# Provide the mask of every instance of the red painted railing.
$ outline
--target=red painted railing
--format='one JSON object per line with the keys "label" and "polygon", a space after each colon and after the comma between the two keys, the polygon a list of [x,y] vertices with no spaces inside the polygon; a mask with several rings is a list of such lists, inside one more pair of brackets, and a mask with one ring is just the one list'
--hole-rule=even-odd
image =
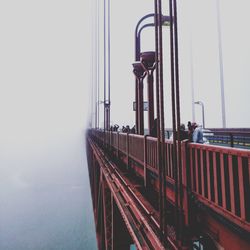
{"label": "red painted railing", "polygon": [[191,190],[196,194],[198,199],[217,211],[228,217],[235,222],[242,224],[243,227],[250,229],[250,218],[249,214],[250,196],[250,185],[249,187],[250,179],[250,150],[234,149],[216,146],[205,145],[190,143],[189,146],[191,178]]}
{"label": "red painted railing", "polygon": [[130,157],[135,160],[142,164],[143,164],[144,160],[144,152],[143,147],[144,149],[144,144],[143,137],[138,135],[132,134],[128,136],[129,155],[129,157]]}
{"label": "red painted railing", "polygon": [[146,161],[147,167],[149,167],[158,170],[157,153],[157,139],[153,137],[145,137],[145,139],[144,139],[146,144],[145,149],[146,147]]}
{"label": "red painted railing", "polygon": [[[183,190],[187,187],[191,190],[192,194],[201,202],[229,220],[244,228],[245,230],[250,231],[250,150],[238,149],[201,144],[190,143],[188,144],[182,143],[182,156]],[[106,138],[104,135],[104,131],[94,130],[91,132],[98,138],[100,142],[104,142],[104,137],[108,141],[114,150],[126,156],[128,160],[132,159],[140,165],[147,168],[153,172],[158,173],[157,148],[157,138],[132,134],[113,132],[106,132]],[[171,140],[165,140],[166,166],[166,178],[174,184],[174,174],[172,154],[173,150],[173,144]],[[184,207],[186,197],[184,193]]]}
{"label": "red painted railing", "polygon": [[118,149],[125,154],[127,153],[127,139],[128,135],[124,133],[119,133],[118,135],[117,133],[119,143],[118,145]]}

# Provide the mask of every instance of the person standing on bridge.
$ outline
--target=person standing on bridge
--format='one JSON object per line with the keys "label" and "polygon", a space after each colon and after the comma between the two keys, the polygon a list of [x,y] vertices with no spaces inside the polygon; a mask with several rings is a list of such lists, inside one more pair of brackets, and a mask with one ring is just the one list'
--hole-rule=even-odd
{"label": "person standing on bridge", "polygon": [[199,126],[198,125],[198,124],[194,122],[192,125],[193,129],[192,140],[194,143],[202,143],[202,144],[204,143],[203,138],[203,132],[201,127]]}
{"label": "person standing on bridge", "polygon": [[185,130],[185,124],[181,123],[183,124],[180,124],[180,138],[181,142],[183,140],[185,140],[189,138],[188,131]]}
{"label": "person standing on bridge", "polygon": [[151,136],[153,137],[157,137],[157,118],[154,119],[153,127],[151,132]]}
{"label": "person standing on bridge", "polygon": [[193,133],[193,129],[191,121],[188,121],[187,128],[188,126],[188,138],[189,142],[192,142],[193,141],[192,137]]}

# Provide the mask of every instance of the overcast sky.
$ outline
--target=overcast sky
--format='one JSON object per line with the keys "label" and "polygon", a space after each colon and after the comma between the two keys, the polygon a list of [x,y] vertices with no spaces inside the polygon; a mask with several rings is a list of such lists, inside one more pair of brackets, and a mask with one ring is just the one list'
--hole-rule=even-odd
{"label": "overcast sky", "polygon": [[96,241],[88,177],[85,147],[84,130],[88,115],[89,106],[90,56],[91,32],[90,28],[91,18],[91,10],[90,1],[74,0],[45,0],[41,1],[25,0],[2,0],[0,4],[0,249],[21,250],[73,249],[96,249]]}

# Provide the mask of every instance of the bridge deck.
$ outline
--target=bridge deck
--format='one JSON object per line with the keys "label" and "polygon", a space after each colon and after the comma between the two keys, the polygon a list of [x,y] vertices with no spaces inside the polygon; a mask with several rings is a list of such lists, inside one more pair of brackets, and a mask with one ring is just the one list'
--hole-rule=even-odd
{"label": "bridge deck", "polygon": [[[167,207],[166,216],[168,236],[162,236],[159,224],[158,198],[159,186],[158,177],[157,138],[114,132],[104,132],[100,130],[92,130],[90,134],[91,142],[96,151],[102,152],[101,156],[107,159],[103,166],[110,166],[110,175],[117,176],[113,182],[120,180],[119,189],[127,198],[126,202],[131,206],[130,212],[138,211],[137,218],[140,222],[140,216],[145,219],[152,235],[145,232],[141,235],[146,239],[145,242],[152,241],[151,236],[157,242],[152,245],[158,246],[164,237],[167,243],[178,249],[189,247],[194,240],[198,240],[205,235],[214,245],[221,246],[227,249],[232,249],[226,247],[234,247],[234,249],[249,249],[250,245],[249,239],[250,229],[250,150],[239,149],[182,142],[181,148],[182,170],[182,202],[178,204],[183,206],[178,208],[179,215],[183,220],[183,235],[181,239],[175,233],[179,226],[175,221],[174,214],[177,199],[175,191],[176,181],[172,155],[173,149],[173,143],[169,140],[165,140],[166,174],[166,187]],[[155,249],[151,246],[145,249]],[[135,219],[135,215],[130,215]],[[130,193],[125,195],[126,191]]]}

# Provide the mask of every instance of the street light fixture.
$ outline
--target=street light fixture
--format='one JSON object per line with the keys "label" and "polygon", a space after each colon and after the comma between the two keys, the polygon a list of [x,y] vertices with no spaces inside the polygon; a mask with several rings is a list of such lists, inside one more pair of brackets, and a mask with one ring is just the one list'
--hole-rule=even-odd
{"label": "street light fixture", "polygon": [[[150,18],[155,18],[155,13],[151,13],[142,17],[138,22],[135,29],[135,61],[139,61],[141,56],[141,32],[146,28],[155,26],[155,20],[154,20],[143,25],[141,25],[144,21]],[[170,24],[170,17],[168,16],[163,16],[162,14],[162,18],[161,18],[163,27],[164,26],[169,26]],[[139,94],[138,92],[137,94],[138,89],[137,84],[138,81],[136,79],[135,90],[135,101],[137,104],[137,98]],[[139,124],[137,110],[135,115],[136,119],[136,131],[138,134],[139,128]]]}
{"label": "street light fixture", "polygon": [[[146,28],[150,27],[154,27],[155,25],[154,21],[149,23],[147,23],[143,25],[140,27],[140,24],[145,20],[149,18],[155,17],[155,14],[153,13],[146,15],[142,17],[139,21],[136,26],[135,33],[135,60],[139,60],[141,49],[141,32]],[[164,16],[163,14],[162,19],[162,26],[169,26],[170,24],[170,17],[168,16]]]}
{"label": "street light fixture", "polygon": [[203,129],[205,128],[205,122],[204,109],[204,103],[201,101],[197,101],[193,103],[200,105],[201,105],[202,109],[202,115]]}

